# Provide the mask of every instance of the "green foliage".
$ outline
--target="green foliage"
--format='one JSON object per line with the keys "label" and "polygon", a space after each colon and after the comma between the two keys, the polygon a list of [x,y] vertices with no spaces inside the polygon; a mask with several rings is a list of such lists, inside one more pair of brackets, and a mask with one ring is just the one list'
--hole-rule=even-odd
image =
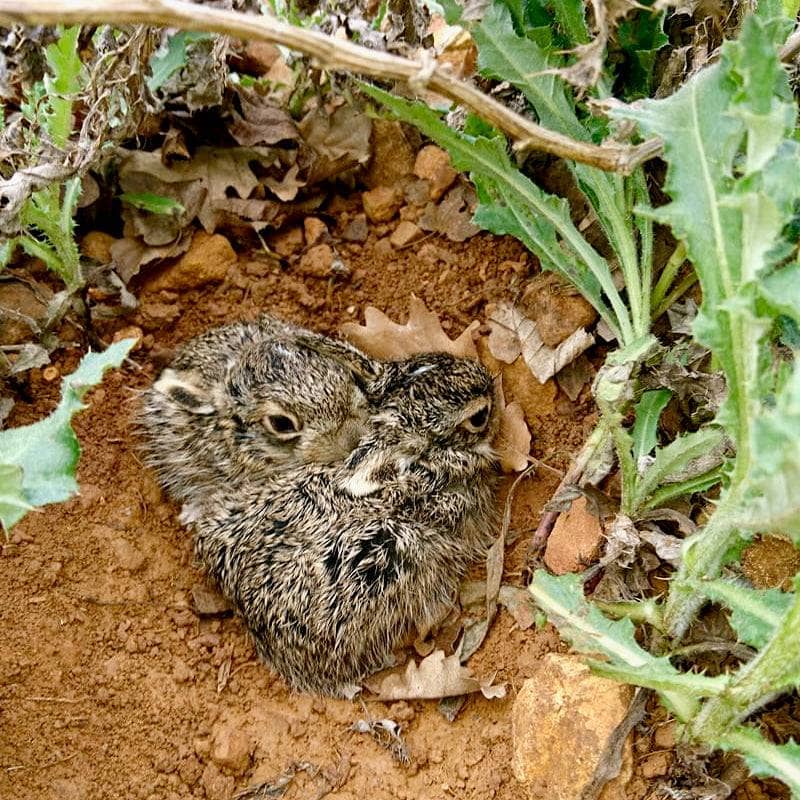
{"label": "green foliage", "polygon": [[656,657],[641,648],[634,636],[634,627],[629,619],[611,620],[584,597],[582,581],[577,575],[553,576],[539,569],[529,587],[535,601],[575,649],[589,657],[588,664],[596,674],[655,690],[681,723],[690,738],[724,749],[736,749],[744,754],[755,774],[781,778],[800,798],[800,747],[794,744],[778,746],[765,741],[756,729],[740,725],[744,718],[773,699],[776,693],[800,684],[800,652],[796,632],[800,617],[800,594],[755,592],[729,582],[715,581],[697,585],[696,590],[732,608],[731,622],[748,643],[761,647],[759,654],[735,672],[713,677],[678,669],[664,656]]}
{"label": "green foliage", "polygon": [[636,120],[642,132],[661,136],[669,165],[665,188],[672,202],[655,210],[641,209],[669,226],[685,244],[703,289],[703,302],[695,324],[695,337],[710,348],[726,375],[728,398],[717,419],[737,448],[730,478],[708,527],[690,541],[668,601],[666,619],[669,629],[678,636],[685,630],[701,602],[688,587],[700,578],[717,576],[723,557],[740,537],[759,529],[800,536],[800,507],[791,490],[800,474],[800,378],[797,367],[780,388],[775,384],[768,336],[780,311],[798,315],[793,281],[795,265],[776,271],[776,255],[800,197],[800,146],[793,138],[796,109],[776,49],[787,29],[786,20],[766,18],[766,12],[746,19],[739,41],[726,43],[721,61],[698,74],[671,97],[617,110],[617,116]]}
{"label": "green foliage", "polygon": [[31,508],[66,500],[78,491],[78,486],[74,476],[80,453],[79,443],[70,423],[73,416],[86,407],[82,402],[84,395],[101,380],[107,368],[119,366],[135,342],[129,339],[113,344],[102,353],[88,353],[74,372],[62,380],[61,399],[56,409],[46,418],[31,425],[0,431],[0,522],[7,533]]}
{"label": "green foliage", "polygon": [[119,198],[127,204],[150,213],[161,215],[176,215],[184,212],[184,206],[179,202],[171,198],[147,192],[141,193],[122,193]]}
{"label": "green foliage", "polygon": [[[800,750],[796,744],[774,746],[742,722],[778,693],[800,685],[800,603],[797,592],[760,592],[719,577],[722,566],[738,559],[743,542],[756,531],[780,533],[800,543],[800,369],[792,357],[775,360],[774,336],[796,348],[800,334],[800,261],[789,261],[796,246],[800,203],[800,150],[795,129],[797,109],[777,53],[793,23],[777,0],[763,0],[745,21],[738,40],[724,44],[721,59],[698,73],[669,98],[613,106],[612,120],[636,121],[641,135],[661,137],[668,168],[664,189],[670,201],[653,209],[641,170],[628,178],[569,163],[575,182],[596,215],[609,246],[594,249],[575,228],[567,202],[544,191],[511,160],[501,135],[470,117],[460,132],[449,128],[434,110],[367,86],[364,90],[397,116],[413,124],[450,153],[455,167],[469,172],[480,200],[474,222],[494,232],[516,236],[539,258],[542,266],[572,281],[620,340],[593,384],[601,418],[579,459],[586,482],[606,473],[612,445],[622,474],[621,513],[633,519],[681,495],[724,484],[707,524],[685,542],[681,564],[663,604],[652,599],[606,607],[624,618],[612,621],[584,597],[580,580],[537,573],[530,589],[538,604],[599,674],[655,689],[684,725],[687,739],[742,753],[755,773],[781,778],[800,799]],[[589,41],[581,3],[570,0],[495,0],[479,21],[466,22],[478,48],[481,74],[516,87],[543,126],[582,141],[594,141],[603,126],[589,117],[559,73],[570,62],[563,50]],[[693,329],[696,340],[709,349],[727,382],[727,397],[713,422],[659,447],[657,422],[671,395],[666,389],[640,393],[636,379],[654,352],[650,312],[662,313],[699,278],[704,299]],[[652,655],[637,642],[633,622],[653,625],[678,641],[700,607],[710,599],[729,609],[731,624],[740,640],[758,652],[735,672],[713,678],[675,667],[663,650]],[[649,94],[656,53],[665,44],[664,15],[645,8],[620,24],[595,94],[602,97],[612,85],[625,100]],[[652,223],[669,226],[680,244],[652,286]],[[624,294],[613,286],[612,262],[624,277]],[[458,5],[444,4],[450,22],[460,18]],[[696,272],[685,273],[687,258]]]}
{"label": "green foliage", "polygon": [[206,33],[190,31],[179,31],[170,37],[164,48],[160,48],[150,59],[150,74],[145,82],[150,92],[155,92],[159,89],[176,73],[185,67],[188,62],[188,49],[193,43],[211,39],[211,35]]}
{"label": "green foliage", "polygon": [[[0,269],[9,262],[17,245],[30,255],[39,258],[63,280],[68,290],[74,291],[83,285],[79,251],[74,236],[74,217],[77,207],[81,186],[80,178],[74,176],[62,185],[54,183],[33,193],[26,201],[19,216],[24,232],[4,243],[0,251]],[[42,136],[58,148],[65,148],[73,131],[73,102],[84,81],[83,70],[77,51],[79,26],[63,29],[57,41],[46,48],[46,60],[49,72],[45,74],[43,81],[35,84],[27,90],[21,108],[23,115],[29,124],[26,145],[32,155],[42,148]]]}

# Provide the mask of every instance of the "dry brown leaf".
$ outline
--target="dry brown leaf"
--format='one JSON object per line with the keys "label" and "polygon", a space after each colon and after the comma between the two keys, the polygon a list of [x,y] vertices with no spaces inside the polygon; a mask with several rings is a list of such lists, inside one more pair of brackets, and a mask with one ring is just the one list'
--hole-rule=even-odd
{"label": "dry brown leaf", "polygon": [[299,165],[295,164],[289,168],[281,179],[277,179],[272,177],[265,177],[264,182],[271,192],[283,202],[287,202],[295,199],[300,188],[306,185],[306,180],[298,180]]}
{"label": "dry brown leaf", "polygon": [[498,602],[505,607],[512,616],[521,630],[526,630],[534,625],[536,617],[536,610],[530,593],[525,589],[508,585],[500,586],[498,597]]}
{"label": "dry brown leaf", "polygon": [[492,328],[499,326],[503,331],[499,336],[506,336],[509,332],[515,334],[519,339],[522,356],[526,364],[540,383],[544,383],[594,343],[594,337],[581,327],[555,348],[546,346],[539,335],[535,323],[510,304],[501,302],[492,313],[489,323]]}
{"label": "dry brown leaf", "polygon": [[402,672],[394,672],[383,678],[377,686],[367,686],[370,690],[377,694],[379,700],[435,699],[460,695],[480,691],[488,698],[505,697],[505,685],[492,685],[493,678],[481,680],[473,676],[470,669],[461,665],[459,658],[455,655],[446,657],[443,650],[437,650],[417,664],[411,659]]}
{"label": "dry brown leaf", "polygon": [[595,373],[594,367],[586,356],[582,354],[570,364],[567,365],[557,373],[556,380],[559,387],[573,403],[577,399],[584,386],[593,380]]}
{"label": "dry brown leaf", "polygon": [[438,204],[429,203],[424,210],[418,222],[419,227],[426,231],[441,233],[452,241],[461,242],[477,234],[481,230],[471,222],[473,213],[465,184],[458,184],[450,190]]}
{"label": "dry brown leaf", "polygon": [[[169,167],[162,164],[159,152],[131,151],[122,160],[120,166],[120,184],[124,192],[138,192],[144,180],[152,193],[173,197],[186,206],[195,202],[187,194],[191,186],[193,194],[197,192],[197,184],[206,191],[195,214],[208,233],[213,233],[216,226],[218,213],[217,204],[228,200],[228,190],[233,189],[240,199],[248,199],[253,190],[260,184],[250,165],[254,161],[269,165],[275,161],[275,152],[268,148],[227,148],[199,147],[191,161],[176,161]],[[137,215],[146,219],[156,216],[142,212]],[[132,208],[131,213],[139,212]]]}
{"label": "dry brown leaf", "polygon": [[500,424],[494,445],[499,455],[502,470],[507,473],[521,471],[527,468],[531,442],[531,434],[526,424],[521,403],[513,402],[501,407]]}
{"label": "dry brown leaf", "polygon": [[296,141],[299,137],[299,132],[290,115],[267,98],[260,95],[257,91],[239,87],[237,91],[242,113],[233,113],[234,121],[227,128],[238,144],[243,146],[270,145],[287,140]]}
{"label": "dry brown leaf", "polygon": [[150,247],[136,239],[126,237],[111,244],[111,253],[116,272],[122,280],[126,284],[140,271],[141,267],[158,260],[176,257],[188,251],[192,241],[193,233],[192,229],[187,229],[177,240],[164,246]]}
{"label": "dry brown leaf", "polygon": [[317,109],[309,113],[298,125],[305,143],[310,151],[310,162],[307,166],[306,177],[308,184],[312,185],[362,164],[366,164],[371,155],[371,142],[372,120],[363,113],[348,105],[342,105],[331,114],[322,109]]}
{"label": "dry brown leaf", "polygon": [[455,339],[450,339],[443,329],[437,315],[429,310],[419,298],[412,296],[410,300],[408,321],[402,325],[395,322],[382,312],[372,307],[367,307],[364,312],[365,324],[347,323],[341,326],[342,335],[370,356],[381,359],[398,359],[424,352],[446,352],[459,357],[479,358],[472,335],[480,324],[473,322]]}

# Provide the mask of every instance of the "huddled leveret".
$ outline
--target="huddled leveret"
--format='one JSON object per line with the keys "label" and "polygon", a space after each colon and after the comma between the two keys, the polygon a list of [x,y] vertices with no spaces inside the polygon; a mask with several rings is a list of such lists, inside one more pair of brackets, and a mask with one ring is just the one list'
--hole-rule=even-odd
{"label": "huddled leveret", "polygon": [[495,459],[489,443],[495,428],[492,379],[479,363],[442,354],[427,354],[385,366],[389,376],[380,410],[371,417],[367,434],[343,463],[285,469],[268,481],[211,498],[195,522],[195,554],[242,615],[254,637],[258,653],[295,688],[339,696],[370,673],[389,664],[392,651],[414,625],[425,626],[439,620],[452,599],[468,566],[485,553],[495,527],[494,494]]}
{"label": "huddled leveret", "polygon": [[138,421],[144,435],[146,463],[156,471],[160,481],[173,498],[190,504],[218,488],[230,488],[245,479],[258,480],[268,477],[276,468],[306,463],[327,463],[343,459],[362,437],[371,406],[364,387],[376,378],[376,364],[354,347],[263,314],[256,322],[240,322],[209,331],[182,345],[171,363],[145,393]]}
{"label": "huddled leveret", "polygon": [[[175,402],[150,396],[143,416],[164,418],[144,423],[147,436],[172,435],[174,468],[167,447],[156,466],[171,492],[188,503],[197,557],[244,618],[261,656],[295,689],[343,696],[368,674],[391,663],[392,652],[414,625],[424,627],[442,618],[468,566],[484,554],[497,526],[494,499],[496,462],[490,443],[497,427],[492,376],[477,362],[440,353],[418,355],[398,362],[373,362],[348,346],[322,337],[314,357],[329,361],[325,369],[312,360],[315,377],[286,377],[290,384],[310,387],[303,413],[303,428],[341,442],[345,455],[315,459],[295,450],[252,470],[237,449],[241,440],[227,434],[231,412],[213,410],[216,421],[195,440]],[[223,396],[222,409],[230,405],[229,361],[220,357],[221,349],[237,352],[241,334],[228,327],[194,341],[211,350],[199,360],[212,365],[205,380]],[[341,429],[357,419],[358,439],[350,429],[346,445],[330,421],[316,426],[313,402],[319,402],[318,414],[330,420],[329,402],[344,410],[355,406],[359,413],[336,414]],[[275,395],[277,389],[258,384],[258,380],[282,381],[275,371],[262,371],[244,381],[253,395]],[[219,440],[203,458],[199,481],[192,480],[193,448],[206,449],[208,437]],[[171,370],[185,382],[185,370],[196,371],[189,344]],[[151,393],[173,396],[163,387],[179,385],[167,372],[156,383]],[[234,469],[219,457],[223,452],[242,466]],[[214,470],[227,469],[223,481]],[[240,352],[233,362],[246,364]],[[313,380],[330,381],[324,388]]]}

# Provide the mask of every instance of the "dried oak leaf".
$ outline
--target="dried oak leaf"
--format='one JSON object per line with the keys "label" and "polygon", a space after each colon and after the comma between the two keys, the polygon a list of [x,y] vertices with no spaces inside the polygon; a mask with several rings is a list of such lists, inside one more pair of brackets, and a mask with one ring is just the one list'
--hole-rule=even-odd
{"label": "dried oak leaf", "polygon": [[308,184],[312,185],[363,164],[367,163],[371,155],[371,140],[372,120],[363,113],[348,105],[343,105],[329,115],[323,108],[313,110],[299,123],[299,129],[306,147],[306,179]]}
{"label": "dried oak leaf", "polygon": [[[196,216],[208,233],[213,233],[216,227],[219,206],[225,206],[229,190],[234,190],[240,199],[247,199],[260,183],[251,166],[252,161],[268,165],[275,161],[275,152],[268,148],[229,148],[199,147],[191,160],[186,162],[175,162],[169,167],[162,164],[159,152],[129,151],[120,164],[120,184],[124,191],[136,191],[138,185],[133,176],[144,173],[149,176],[152,187],[161,187],[155,193],[173,197],[184,205],[184,199],[191,201],[190,197],[183,196],[193,184],[199,184],[206,192],[199,205]],[[180,196],[174,197],[176,190]]]}
{"label": "dried oak leaf", "polygon": [[377,308],[367,307],[364,312],[365,324],[347,323],[341,326],[341,332],[346,338],[370,356],[381,359],[400,359],[421,352],[445,352],[461,357],[478,358],[472,334],[479,324],[473,321],[456,339],[450,339],[443,329],[437,315],[429,310],[419,298],[412,296],[410,300],[408,321],[402,325],[395,322]]}
{"label": "dried oak leaf", "polygon": [[503,404],[501,408],[500,424],[494,444],[498,452],[502,470],[507,473],[519,472],[527,468],[531,444],[531,434],[526,423],[522,406],[517,401],[507,404]]}
{"label": "dried oak leaf", "polygon": [[[498,341],[503,342],[506,349],[509,334],[515,334],[519,340],[521,354],[526,364],[540,383],[544,383],[594,343],[594,337],[581,327],[555,348],[545,345],[537,330],[536,323],[525,316],[513,306],[507,303],[500,303],[490,315],[489,325],[494,330],[497,326],[502,330],[489,339],[490,352],[498,358],[491,349],[493,345],[497,347]],[[508,355],[508,350],[497,350],[502,355]]]}
{"label": "dried oak leaf", "polygon": [[176,257],[188,251],[192,241],[193,233],[192,229],[186,229],[176,240],[165,245],[159,246],[149,246],[134,237],[127,237],[113,243],[110,248],[115,270],[125,285],[138,273],[142,267],[153,262]]}
{"label": "dried oak leaf", "polygon": [[480,232],[480,228],[472,223],[473,211],[471,207],[471,199],[464,184],[458,184],[446,194],[438,204],[430,203],[426,206],[418,222],[420,228],[426,231],[439,233],[444,235],[452,241],[459,242],[464,241]]}
{"label": "dried oak leaf", "polygon": [[474,676],[469,668],[462,666],[458,656],[454,655],[446,657],[443,650],[436,650],[418,664],[411,659],[402,672],[394,672],[384,677],[375,685],[367,684],[369,689],[378,695],[379,700],[432,699],[456,696],[480,691],[488,698],[503,698],[506,692],[504,685],[492,685],[493,677],[481,680]]}
{"label": "dried oak leaf", "polygon": [[297,127],[289,114],[271,101],[254,90],[250,90],[240,87],[237,91],[242,113],[233,112],[234,122],[227,127],[230,133],[238,144],[247,147],[258,145],[269,145],[288,140],[295,141],[299,139]]}

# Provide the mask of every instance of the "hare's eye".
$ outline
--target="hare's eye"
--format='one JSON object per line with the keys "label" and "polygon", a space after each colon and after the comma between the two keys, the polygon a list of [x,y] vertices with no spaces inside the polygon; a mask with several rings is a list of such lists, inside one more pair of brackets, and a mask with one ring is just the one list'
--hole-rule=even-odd
{"label": "hare's eye", "polygon": [[490,411],[490,405],[486,402],[471,414],[465,418],[461,424],[466,429],[471,432],[478,433],[482,431],[488,424]]}
{"label": "hare's eye", "polygon": [[474,428],[479,429],[483,427],[486,423],[488,418],[488,407],[485,407],[468,418],[469,422]]}
{"label": "hare's eye", "polygon": [[288,439],[299,435],[303,425],[293,417],[285,414],[271,414],[264,417],[264,422],[267,428],[274,434],[280,438]]}

